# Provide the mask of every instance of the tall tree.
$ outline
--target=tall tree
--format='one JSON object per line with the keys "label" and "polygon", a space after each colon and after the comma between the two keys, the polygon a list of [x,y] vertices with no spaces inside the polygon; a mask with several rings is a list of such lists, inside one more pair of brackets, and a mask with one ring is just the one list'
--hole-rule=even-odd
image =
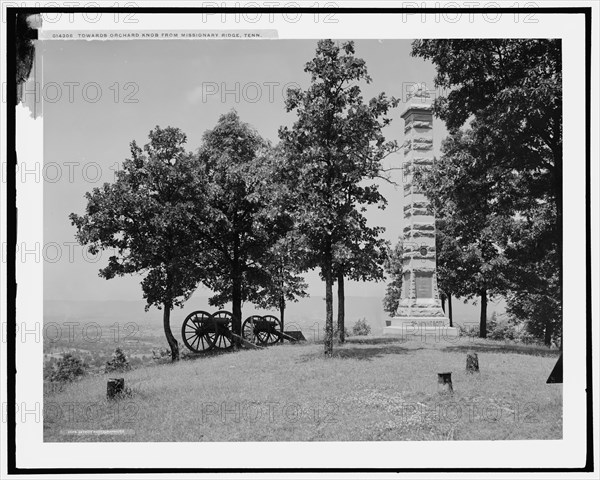
{"label": "tall tree", "polygon": [[[478,149],[479,145],[473,138],[471,131],[465,133],[460,130],[443,141],[442,148],[443,156],[428,170],[418,170],[414,177],[431,201],[431,205],[438,220],[436,224],[440,238],[436,243],[436,247],[441,247],[437,254],[442,288],[451,293],[469,299],[477,296],[480,300],[480,337],[485,338],[487,334],[487,306],[490,296],[505,293],[507,288],[507,282],[504,275],[507,261],[500,243],[498,232],[511,220],[497,215],[490,194],[489,179],[472,174],[472,165],[481,153]],[[481,203],[473,203],[473,198],[481,199]]]}
{"label": "tall tree", "polygon": [[297,225],[299,231],[307,240],[312,256],[307,266],[320,268],[326,291],[326,320],[324,346],[326,355],[333,355],[333,285],[335,278],[335,258],[336,244],[344,244],[350,214],[355,210],[361,217],[365,205],[383,203],[383,198],[374,184],[366,185],[363,180],[378,176],[381,170],[381,160],[397,148],[395,143],[385,141],[381,130],[391,121],[386,116],[390,108],[396,105],[397,101],[388,99],[383,93],[365,105],[358,82],[362,81],[371,82],[364,60],[356,58],[353,42],[345,42],[340,46],[331,40],[318,41],[315,57],[304,68],[311,76],[311,85],[307,90],[289,89],[286,101],[287,111],[296,111],[297,119],[291,128],[281,127],[280,134],[285,153],[298,175],[295,180],[297,191]]}
{"label": "tall tree", "polygon": [[271,248],[287,229],[280,216],[288,215],[271,207],[270,202],[274,187],[269,177],[270,169],[270,146],[255,130],[241,120],[234,110],[220,117],[215,128],[205,133],[197,157],[197,166],[200,173],[206,176],[208,184],[205,199],[208,214],[204,216],[203,228],[200,235],[208,246],[201,259],[202,268],[205,273],[204,284],[217,293],[209,300],[211,304],[221,306],[231,300],[233,317],[233,332],[241,336],[242,303],[252,298],[258,287],[268,281],[268,273],[261,264],[268,255]]}
{"label": "tall tree", "polygon": [[146,310],[153,305],[163,309],[163,328],[174,361],[179,358],[178,344],[170,329],[170,313],[174,306],[182,306],[196,288],[203,274],[196,260],[203,250],[203,245],[195,235],[197,214],[203,207],[205,185],[202,178],[197,175],[194,159],[185,151],[186,135],[178,129],[170,127],[163,129],[156,127],[149,135],[150,142],[141,149],[134,140],[130,146],[131,158],[124,161],[122,170],[117,172],[115,182],[86,193],[87,204],[85,215],[70,214],[71,223],[77,228],[76,239],[93,254],[106,250],[114,253],[109,259],[108,265],[100,270],[99,275],[107,279],[130,274],[145,274],[141,283],[143,295],[147,302]]}
{"label": "tall tree", "polygon": [[[471,193],[457,213],[476,222],[478,216],[473,214],[474,206],[484,205],[498,217],[504,217],[501,229],[497,230],[497,239],[506,250],[505,254],[511,265],[509,281],[512,285],[507,299],[510,311],[517,312],[536,311],[534,299],[546,298],[554,313],[549,317],[556,319],[561,317],[562,233],[562,174],[563,170],[562,133],[562,69],[560,40],[522,40],[501,39],[497,40],[422,40],[413,43],[413,55],[432,60],[437,69],[436,85],[451,90],[449,94],[436,100],[434,112],[445,121],[450,133],[456,133],[470,119],[471,152],[469,174],[481,180],[479,184],[486,187]],[[545,339],[550,339],[559,328],[560,320],[547,321]],[[539,226],[530,221],[539,217],[542,209],[544,221]],[[474,146],[478,153],[471,154]]]}

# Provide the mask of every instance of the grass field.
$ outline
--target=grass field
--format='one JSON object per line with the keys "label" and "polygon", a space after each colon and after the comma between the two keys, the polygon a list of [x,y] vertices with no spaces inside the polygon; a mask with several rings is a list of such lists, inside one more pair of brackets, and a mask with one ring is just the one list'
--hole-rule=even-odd
{"label": "grass field", "polygon": [[[262,350],[247,350],[138,369],[122,374],[131,392],[118,401],[106,401],[106,385],[109,375],[88,377],[67,386],[62,391],[46,392],[44,410],[44,440],[53,442],[95,441],[320,441],[562,439],[562,385],[545,383],[558,357],[557,350],[462,338],[454,343],[384,338],[352,338],[343,346],[336,346],[334,359],[324,359],[321,344],[278,345]],[[438,372],[452,372],[454,394],[438,393],[437,376]],[[465,373],[466,355],[470,350],[479,354],[480,374]]]}

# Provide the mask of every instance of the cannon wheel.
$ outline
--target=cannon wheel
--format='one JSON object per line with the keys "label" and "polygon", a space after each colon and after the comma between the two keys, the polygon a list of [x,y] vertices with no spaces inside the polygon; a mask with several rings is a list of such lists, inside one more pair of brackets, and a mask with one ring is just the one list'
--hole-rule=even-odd
{"label": "cannon wheel", "polygon": [[233,343],[231,334],[232,330],[232,322],[233,316],[231,312],[224,310],[222,310],[212,314],[216,325],[215,334],[213,333],[214,347],[218,349],[224,350],[233,348]]}
{"label": "cannon wheel", "polygon": [[278,318],[272,315],[261,316],[255,315],[247,318],[244,322],[242,329],[243,337],[247,340],[253,343],[257,343],[263,345],[271,345],[277,343],[280,339],[280,334],[282,330],[281,323]]}
{"label": "cannon wheel", "polygon": [[262,317],[263,321],[267,322],[268,326],[268,331],[259,331],[257,335],[260,344],[272,345],[280,341],[282,330],[281,324],[280,320],[276,317],[272,315],[266,315]]}
{"label": "cannon wheel", "polygon": [[257,337],[255,331],[255,324],[261,321],[262,317],[259,315],[254,315],[247,318],[244,322],[242,326],[242,337],[246,340],[253,343],[257,343]]}
{"label": "cannon wheel", "polygon": [[198,353],[211,350],[214,346],[214,320],[210,313],[203,311],[195,311],[188,315],[184,321],[182,327],[182,339],[187,348],[193,352]]}

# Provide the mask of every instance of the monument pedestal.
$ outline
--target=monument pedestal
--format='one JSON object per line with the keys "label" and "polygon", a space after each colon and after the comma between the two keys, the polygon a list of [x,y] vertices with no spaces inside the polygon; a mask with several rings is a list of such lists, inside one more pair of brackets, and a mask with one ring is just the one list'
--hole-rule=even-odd
{"label": "monument pedestal", "polygon": [[448,323],[440,320],[440,317],[416,317],[410,318],[396,317],[386,321],[386,326],[383,331],[384,335],[389,335],[405,337],[422,338],[429,336],[435,337],[437,339],[442,340],[445,338],[453,338],[459,336],[458,328],[450,327]]}

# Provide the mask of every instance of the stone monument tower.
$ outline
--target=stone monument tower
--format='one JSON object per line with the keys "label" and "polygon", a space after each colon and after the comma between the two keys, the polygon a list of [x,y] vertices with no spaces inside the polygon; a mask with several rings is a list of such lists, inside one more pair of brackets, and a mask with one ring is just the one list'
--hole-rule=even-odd
{"label": "stone monument tower", "polygon": [[431,100],[427,91],[419,90],[409,99],[403,113],[405,138],[403,146],[404,151],[403,172],[404,204],[403,253],[403,277],[401,297],[397,314],[393,319],[387,320],[384,335],[421,335],[433,334],[439,337],[453,337],[458,335],[458,330],[449,326],[449,321],[442,309],[437,284],[436,264],[435,217],[428,212],[429,201],[422,191],[413,183],[413,170],[431,168],[434,160],[433,151],[433,117]]}

